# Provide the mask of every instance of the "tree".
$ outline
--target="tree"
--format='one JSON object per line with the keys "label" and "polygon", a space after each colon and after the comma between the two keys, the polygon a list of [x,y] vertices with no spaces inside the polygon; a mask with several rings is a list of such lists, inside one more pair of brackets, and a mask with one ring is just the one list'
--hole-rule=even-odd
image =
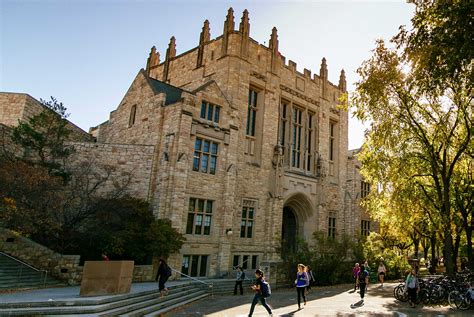
{"label": "tree", "polygon": [[[465,1],[456,1],[449,9],[439,1],[413,1],[418,8],[412,21],[414,29],[408,32],[403,29],[394,39],[397,48],[387,48],[383,41],[378,41],[373,56],[358,69],[361,79],[356,85],[356,92],[353,99],[357,117],[362,120],[371,122],[371,127],[361,154],[364,176],[376,183],[382,184],[382,191],[391,200],[401,182],[408,180],[424,195],[424,210],[432,211],[443,233],[444,258],[448,274],[454,274],[453,250],[454,222],[455,217],[453,184],[455,173],[462,161],[472,159],[473,139],[472,51],[462,46],[458,52],[456,44],[472,32],[472,20],[468,18],[463,21],[467,8]],[[446,35],[451,32],[450,25],[455,25],[452,37]],[[380,168],[373,164],[379,162]]]}

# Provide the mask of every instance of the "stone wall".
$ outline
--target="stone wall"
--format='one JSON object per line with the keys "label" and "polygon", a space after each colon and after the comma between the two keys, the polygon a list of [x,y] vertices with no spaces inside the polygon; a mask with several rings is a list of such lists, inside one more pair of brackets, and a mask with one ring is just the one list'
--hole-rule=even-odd
{"label": "stone wall", "polygon": [[75,151],[66,164],[72,169],[76,169],[79,173],[84,171],[88,173],[87,177],[94,180],[104,177],[110,172],[108,180],[99,188],[99,194],[106,195],[118,190],[118,188],[123,187],[129,196],[146,200],[148,196],[155,146],[124,144],[92,143],[86,143],[71,143],[74,147]]}
{"label": "stone wall", "polygon": [[48,275],[52,276],[71,285],[75,284],[77,280],[77,270],[79,265],[80,255],[62,255],[51,250],[31,240],[21,236],[17,233],[7,229],[0,228],[0,251],[12,256],[40,270],[44,270],[48,271]]}
{"label": "stone wall", "polygon": [[[0,92],[0,123],[10,127],[17,127],[19,121],[25,122],[30,118],[42,112],[45,108],[38,100],[26,94],[18,93],[10,93]],[[68,127],[72,132],[68,138],[72,141],[92,141],[93,137],[71,122],[68,121]]]}

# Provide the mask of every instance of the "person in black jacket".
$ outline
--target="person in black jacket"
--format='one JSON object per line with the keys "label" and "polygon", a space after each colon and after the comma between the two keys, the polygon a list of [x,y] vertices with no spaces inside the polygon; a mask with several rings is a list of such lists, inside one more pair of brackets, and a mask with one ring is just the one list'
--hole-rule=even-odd
{"label": "person in black jacket", "polygon": [[169,290],[165,286],[165,284],[168,279],[171,275],[171,270],[164,259],[160,259],[157,274],[155,280],[156,282],[157,280],[159,284],[159,288],[160,296],[161,298],[164,294],[167,295]]}

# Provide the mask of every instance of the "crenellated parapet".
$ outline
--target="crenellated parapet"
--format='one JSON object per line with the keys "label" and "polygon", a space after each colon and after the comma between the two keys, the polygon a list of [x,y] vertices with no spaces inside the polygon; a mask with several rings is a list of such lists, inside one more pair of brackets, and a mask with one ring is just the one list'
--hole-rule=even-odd
{"label": "crenellated parapet", "polygon": [[321,95],[324,99],[328,97],[328,93],[332,95],[334,88],[342,92],[346,91],[347,87],[344,71],[342,70],[338,85],[329,82],[326,58],[322,58],[320,71],[313,74],[310,69],[304,68],[299,72],[297,63],[291,60],[287,60],[279,51],[279,41],[277,28],[273,26],[267,46],[261,44],[250,37],[250,22],[248,10],[244,10],[242,14],[238,30],[235,29],[234,9],[229,7],[224,23],[223,34],[211,40],[210,28],[210,24],[208,20],[204,21],[202,29],[200,33],[198,46],[183,53],[177,56],[176,53],[176,41],[174,37],[171,38],[166,53],[166,57],[164,61],[160,63],[160,55],[153,46],[147,61],[146,70],[151,77],[162,80],[166,82],[170,82],[170,76],[171,68],[177,66],[172,61],[192,53],[193,62],[196,69],[205,66],[213,61],[216,61],[224,57],[238,57],[253,64],[257,64],[266,63],[267,70],[277,76],[281,76],[283,70],[288,69],[296,75],[302,77],[308,84],[312,83],[321,89]]}

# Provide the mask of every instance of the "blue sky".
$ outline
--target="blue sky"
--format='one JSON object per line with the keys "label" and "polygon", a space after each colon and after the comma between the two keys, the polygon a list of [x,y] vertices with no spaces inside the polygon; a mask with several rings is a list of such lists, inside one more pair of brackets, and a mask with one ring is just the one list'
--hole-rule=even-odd
{"label": "blue sky", "polygon": [[[138,71],[145,66],[150,48],[155,44],[163,59],[170,36],[175,36],[178,54],[197,46],[203,21],[209,19],[212,39],[221,35],[228,7],[233,6],[237,29],[244,8],[250,11],[250,36],[259,42],[268,44],[272,27],[277,26],[280,52],[287,58],[296,62],[300,71],[306,68],[318,74],[322,57],[326,57],[330,81],[337,83],[341,68],[345,68],[349,91],[353,90],[353,84],[357,79],[355,72],[362,62],[369,57],[376,39],[381,38],[388,40],[397,33],[399,25],[409,25],[414,7],[403,1],[358,1],[354,0],[336,1],[219,1],[177,0],[173,1],[75,0],[0,0],[0,91],[27,93],[37,99],[53,96],[64,103],[71,114],[69,119],[85,130],[108,119],[110,111],[116,108]],[[359,147],[363,141],[363,125],[351,118],[349,129],[349,148]]]}

